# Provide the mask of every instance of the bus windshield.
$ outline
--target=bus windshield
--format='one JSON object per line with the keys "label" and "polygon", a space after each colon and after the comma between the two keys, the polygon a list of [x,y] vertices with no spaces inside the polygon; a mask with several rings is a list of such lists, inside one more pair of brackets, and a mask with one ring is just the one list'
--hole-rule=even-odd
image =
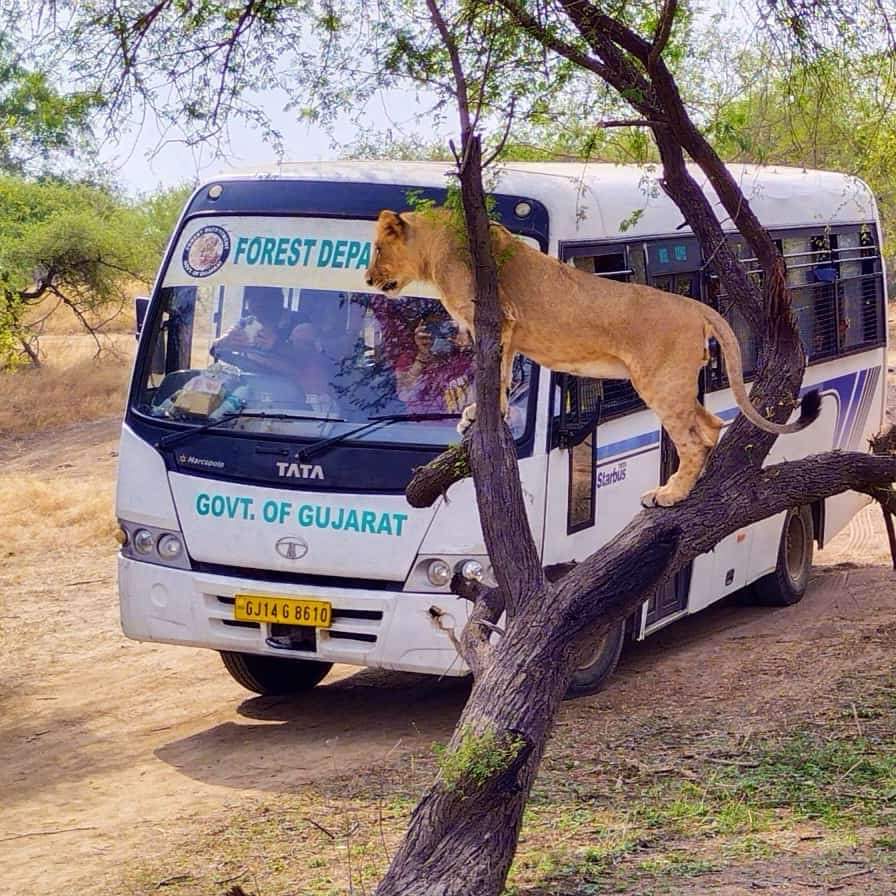
{"label": "bus windshield", "polygon": [[[446,415],[446,419],[403,421],[385,428],[374,428],[357,437],[376,441],[446,444],[457,439],[455,419],[475,398],[472,344],[435,299],[420,297],[388,299],[381,295],[306,286],[233,283],[165,286],[160,292],[143,351],[148,353],[136,397],[136,410],[152,417],[200,426],[240,411],[249,412],[233,425],[236,430],[285,434],[313,438],[335,436],[358,427],[358,423],[385,415]],[[515,438],[524,434],[531,363],[520,357],[516,359],[509,421]]]}

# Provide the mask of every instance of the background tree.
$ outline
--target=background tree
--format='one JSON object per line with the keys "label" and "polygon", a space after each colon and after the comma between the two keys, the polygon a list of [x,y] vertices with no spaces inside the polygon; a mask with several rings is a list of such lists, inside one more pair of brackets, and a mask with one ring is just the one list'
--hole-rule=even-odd
{"label": "background tree", "polygon": [[[474,603],[470,623],[454,637],[475,678],[471,695],[441,762],[439,777],[413,813],[409,831],[377,891],[378,895],[498,894],[512,859],[523,811],[559,701],[585,651],[611,624],[639,606],[658,585],[724,536],[757,520],[853,487],[892,503],[896,458],[839,452],[763,467],[773,439],[738,418],[687,501],[675,507],[642,512],[610,543],[553,584],[541,570],[525,517],[512,442],[497,409],[498,311],[483,186],[480,130],[521,119],[536,123],[565,90],[578,90],[575,71],[613,89],[632,110],[630,121],[651,134],[663,166],[661,185],[678,204],[743,316],[750,322],[763,347],[753,396],[762,411],[780,420],[790,414],[805,364],[789,308],[781,258],[705,135],[696,125],[675,78],[692,19],[677,2],[616,4],[611,16],[604,7],[579,0],[536,2],[383,3],[375,19],[354,3],[302,6],[253,0],[238,6],[213,2],[195,6],[163,0],[151,7],[135,1],[91,10],[74,31],[85,46],[100,40],[118,62],[113,93],[118,104],[137,96],[155,102],[159,85],[186,107],[187,124],[197,136],[214,136],[230,112],[247,115],[248,90],[266,79],[304,96],[304,109],[331,116],[352,83],[361,102],[376,88],[411,80],[435,91],[438,113],[454,102],[460,112],[461,140],[456,154],[470,255],[477,282],[477,370],[480,411],[468,446],[485,538],[498,580],[497,589],[455,587]],[[685,165],[687,156],[703,169],[731,219],[753,249],[765,274],[761,291],[730,253],[717,217]],[[811,41],[816,9],[789,5],[783,20],[782,45],[808,52],[824,47],[825,34]],[[312,59],[305,50],[314,31],[325,38],[324,51]],[[617,124],[616,119],[595,116],[595,132]],[[344,81],[333,73],[334,59],[344,64]],[[494,627],[503,612],[507,620],[497,638]],[[829,21],[839,7],[828,4]]]}
{"label": "background tree", "polygon": [[17,24],[26,11],[9,7],[0,11],[4,28],[0,38],[0,369],[21,363],[40,364],[39,338],[48,317],[61,307],[73,314],[101,348],[98,334],[105,322],[118,314],[140,280],[146,285],[160,258],[167,234],[183,197],[183,189],[164,192],[144,203],[129,201],[108,184],[86,178],[87,157],[93,147],[92,126],[103,105],[102,94],[96,87],[64,91],[55,86],[60,74],[38,60]]}
{"label": "background tree", "polygon": [[84,140],[90,136],[90,117],[101,105],[101,95],[93,89],[64,94],[56,89],[49,74],[39,69],[29,68],[14,54],[12,37],[4,30],[0,35],[0,172],[19,174],[41,173],[60,157],[72,158]]}
{"label": "background tree", "polygon": [[896,222],[896,177],[893,166],[896,138],[896,56],[887,52],[853,53],[838,49],[785,67],[771,63],[769,51],[751,54],[740,62],[751,83],[745,91],[721,103],[707,133],[719,153],[725,160],[761,164],[773,163],[840,171],[865,179],[876,194],[889,252],[892,259],[892,235]]}
{"label": "background tree", "polygon": [[[0,324],[0,367],[14,367],[23,360],[37,367],[40,363],[39,339],[47,318],[62,308],[73,314],[101,348],[99,334],[104,324],[120,312],[141,282],[146,287],[162,254],[161,231],[170,228],[173,220],[162,196],[145,205],[127,200],[102,186],[53,179],[36,181],[8,175],[0,177]],[[177,191],[177,202],[182,201],[183,191]]]}

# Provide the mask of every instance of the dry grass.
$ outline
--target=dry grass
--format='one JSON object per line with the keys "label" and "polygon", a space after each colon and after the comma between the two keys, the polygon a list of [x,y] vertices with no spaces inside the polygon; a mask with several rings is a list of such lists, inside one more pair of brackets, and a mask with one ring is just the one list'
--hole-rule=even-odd
{"label": "dry grass", "polygon": [[[135,347],[132,314],[122,315],[99,336],[102,350],[98,357],[96,343],[67,309],[60,309],[46,320],[40,348],[45,359],[42,368],[0,373],[0,389],[6,399],[0,407],[0,448],[6,437],[14,458],[21,458],[25,439],[39,432],[121,415]],[[8,558],[58,548],[59,533],[64,531],[66,546],[75,547],[110,542],[116,526],[113,508],[114,478],[109,473],[110,457],[96,459],[93,472],[83,476],[83,464],[70,463],[81,442],[78,433],[63,430],[57,434],[40,436],[36,444],[44,451],[30,463],[13,462],[0,473],[0,504],[4,509],[4,522],[0,527],[3,538],[3,552]]]}
{"label": "dry grass", "polygon": [[[55,299],[48,299],[35,306],[26,317],[26,323],[37,324],[41,335],[79,335],[83,333],[83,326],[71,310]],[[101,330],[104,334],[133,333],[135,325],[134,310],[134,301],[128,297],[122,304],[108,306],[95,313],[89,313],[85,316],[91,325]],[[133,295],[145,294],[145,290],[138,284],[133,287]]]}
{"label": "dry grass", "polygon": [[87,334],[78,333],[67,335],[47,335],[42,340],[42,349],[46,352],[47,360],[41,368],[0,373],[0,389],[5,399],[0,409],[0,436],[18,436],[52,427],[118,415],[122,413],[135,343],[133,336],[126,334],[105,335],[101,337],[103,352],[96,358],[96,344]]}
{"label": "dry grass", "polygon": [[114,483],[108,474],[78,478],[44,473],[17,472],[0,477],[0,503],[7,521],[15,521],[14,525],[2,524],[3,552],[9,558],[59,549],[60,532],[64,533],[66,548],[82,546],[98,543],[111,544],[117,524],[113,509]]}

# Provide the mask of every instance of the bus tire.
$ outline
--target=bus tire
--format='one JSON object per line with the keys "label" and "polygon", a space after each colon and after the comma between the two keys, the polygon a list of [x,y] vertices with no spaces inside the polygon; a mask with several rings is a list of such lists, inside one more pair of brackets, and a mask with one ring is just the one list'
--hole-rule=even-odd
{"label": "bus tire", "polygon": [[235,681],[248,690],[267,696],[287,695],[300,693],[311,689],[319,683],[331,669],[332,663],[303,660],[298,660],[229,651],[220,651],[220,655],[225,667]]}
{"label": "bus tire", "polygon": [[790,606],[800,601],[804,595],[810,579],[814,552],[814,526],[810,506],[801,506],[787,511],[782,529],[776,568],[773,572],[757,580],[751,587],[754,602],[766,606]]}
{"label": "bus tire", "polygon": [[626,620],[621,620],[607,632],[596,646],[592,656],[579,668],[574,673],[565,695],[565,699],[572,699],[600,691],[616,668],[624,644],[626,632]]}

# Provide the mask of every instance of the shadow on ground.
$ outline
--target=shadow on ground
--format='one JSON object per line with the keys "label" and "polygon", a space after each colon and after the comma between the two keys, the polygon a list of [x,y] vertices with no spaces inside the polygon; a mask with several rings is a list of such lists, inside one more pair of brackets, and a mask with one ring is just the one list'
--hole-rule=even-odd
{"label": "shadow on ground", "polygon": [[155,756],[189,777],[220,786],[289,792],[309,783],[321,784],[332,778],[355,776],[384,763],[389,756],[416,750],[430,750],[432,743],[447,740],[469,695],[469,678],[440,678],[376,670],[364,670],[296,697],[258,697],[245,700],[236,711],[247,723],[232,721],[214,726],[156,749]]}

